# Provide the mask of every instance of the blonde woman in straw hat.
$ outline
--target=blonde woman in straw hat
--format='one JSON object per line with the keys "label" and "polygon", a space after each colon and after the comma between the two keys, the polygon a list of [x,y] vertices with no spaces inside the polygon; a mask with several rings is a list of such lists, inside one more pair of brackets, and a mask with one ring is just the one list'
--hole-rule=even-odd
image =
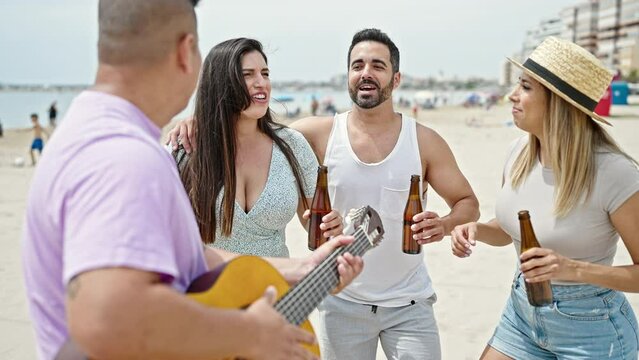
{"label": "blonde woman in straw hat", "polygon": [[[461,258],[470,256],[477,240],[496,247],[514,244],[519,256],[519,268],[516,273],[511,292],[500,322],[481,359],[637,359],[638,334],[636,317],[622,292],[639,292],[639,174],[636,161],[623,151],[607,133],[601,124],[610,124],[593,111],[610,82],[612,76],[595,57],[575,44],[552,37],[541,43],[523,64],[509,60],[523,69],[519,83],[509,97],[513,105],[512,112],[515,124],[529,134],[514,143],[509,151],[503,174],[503,185],[496,202],[496,218],[486,223],[468,223],[454,228],[451,240],[453,254]],[[542,247],[519,253],[520,233],[517,212],[524,209],[529,210],[536,235]],[[549,306],[535,307],[528,304],[524,282],[536,283],[548,280],[552,282],[553,302]],[[629,251],[633,265],[612,266],[619,236]]]}

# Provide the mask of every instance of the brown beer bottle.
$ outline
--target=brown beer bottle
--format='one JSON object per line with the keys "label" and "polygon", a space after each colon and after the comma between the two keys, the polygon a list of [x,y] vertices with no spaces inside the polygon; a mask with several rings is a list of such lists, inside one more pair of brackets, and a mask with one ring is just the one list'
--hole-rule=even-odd
{"label": "brown beer bottle", "polygon": [[309,250],[314,250],[328,240],[322,235],[323,231],[319,228],[322,222],[322,218],[331,211],[331,205],[328,190],[328,170],[326,166],[320,165],[318,168],[318,173],[316,187],[310,210],[310,215],[308,233],[308,246]]}
{"label": "brown beer bottle", "polygon": [[[543,281],[545,282],[531,283],[525,282],[528,300],[531,305],[539,307],[549,305],[553,302],[551,285],[550,281]],[[520,254],[534,247],[541,247],[532,228],[529,212],[526,210],[518,211],[518,216],[520,224],[521,241]]]}
{"label": "brown beer bottle", "polygon": [[411,179],[409,195],[403,216],[403,234],[402,249],[405,254],[417,254],[421,253],[421,246],[413,237],[414,233],[411,229],[411,225],[414,223],[412,219],[414,215],[423,212],[420,194],[420,175],[412,175]]}

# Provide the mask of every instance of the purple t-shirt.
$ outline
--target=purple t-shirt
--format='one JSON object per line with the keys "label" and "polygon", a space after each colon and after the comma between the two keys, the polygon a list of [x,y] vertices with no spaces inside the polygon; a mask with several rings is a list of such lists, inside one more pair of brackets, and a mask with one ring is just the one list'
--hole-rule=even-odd
{"label": "purple t-shirt", "polygon": [[23,244],[23,264],[29,308],[36,333],[39,357],[43,359],[52,359],[68,336],[64,303],[66,285],[75,275],[94,269],[114,267],[127,267],[158,273],[177,291],[184,292],[192,280],[207,270],[196,220],[172,158],[159,143],[160,129],[136,106],[122,98],[94,91],[82,92],[73,102],[64,120],[52,137],[35,172],[28,199]]}

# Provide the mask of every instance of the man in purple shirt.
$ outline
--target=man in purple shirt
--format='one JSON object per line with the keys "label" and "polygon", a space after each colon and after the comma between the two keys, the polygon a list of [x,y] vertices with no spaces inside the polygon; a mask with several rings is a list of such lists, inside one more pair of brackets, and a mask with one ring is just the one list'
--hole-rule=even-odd
{"label": "man in purple shirt", "polygon": [[[272,289],[245,310],[227,310],[207,308],[189,299],[182,294],[194,278],[236,255],[203,247],[194,215],[172,159],[159,143],[160,129],[185,107],[196,83],[201,63],[193,1],[181,0],[131,1],[127,0],[101,0],[99,4],[99,66],[94,87],[75,99],[43,156],[34,176],[28,200],[23,248],[23,263],[30,310],[36,332],[39,358],[52,360],[68,339],[91,358],[146,358],[150,359],[189,358],[309,359],[313,357],[298,344],[315,342],[312,335],[286,322],[272,307],[274,296]],[[306,259],[268,259],[291,282],[298,280],[337,247],[353,240],[343,237],[330,242]],[[362,270],[361,259],[346,255],[339,258],[340,289]]]}

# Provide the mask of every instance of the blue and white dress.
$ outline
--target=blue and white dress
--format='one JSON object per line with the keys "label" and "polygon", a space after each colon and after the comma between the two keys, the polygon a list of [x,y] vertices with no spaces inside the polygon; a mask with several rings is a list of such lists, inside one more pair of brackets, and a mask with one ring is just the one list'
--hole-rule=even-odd
{"label": "blue and white dress", "polygon": [[[217,248],[237,253],[260,256],[277,257],[289,257],[289,251],[285,242],[285,229],[287,225],[296,214],[299,201],[298,187],[292,170],[286,158],[277,145],[273,143],[272,155],[267,182],[258,199],[248,213],[236,202],[234,213],[232,232],[228,237],[221,235],[220,226],[217,227],[216,240],[211,246]],[[304,181],[304,196],[308,198],[313,196],[315,189],[318,162],[309,144],[300,132],[289,128],[278,129],[278,135],[288,144],[299,163]],[[217,202],[218,209],[222,198],[221,192]]]}

